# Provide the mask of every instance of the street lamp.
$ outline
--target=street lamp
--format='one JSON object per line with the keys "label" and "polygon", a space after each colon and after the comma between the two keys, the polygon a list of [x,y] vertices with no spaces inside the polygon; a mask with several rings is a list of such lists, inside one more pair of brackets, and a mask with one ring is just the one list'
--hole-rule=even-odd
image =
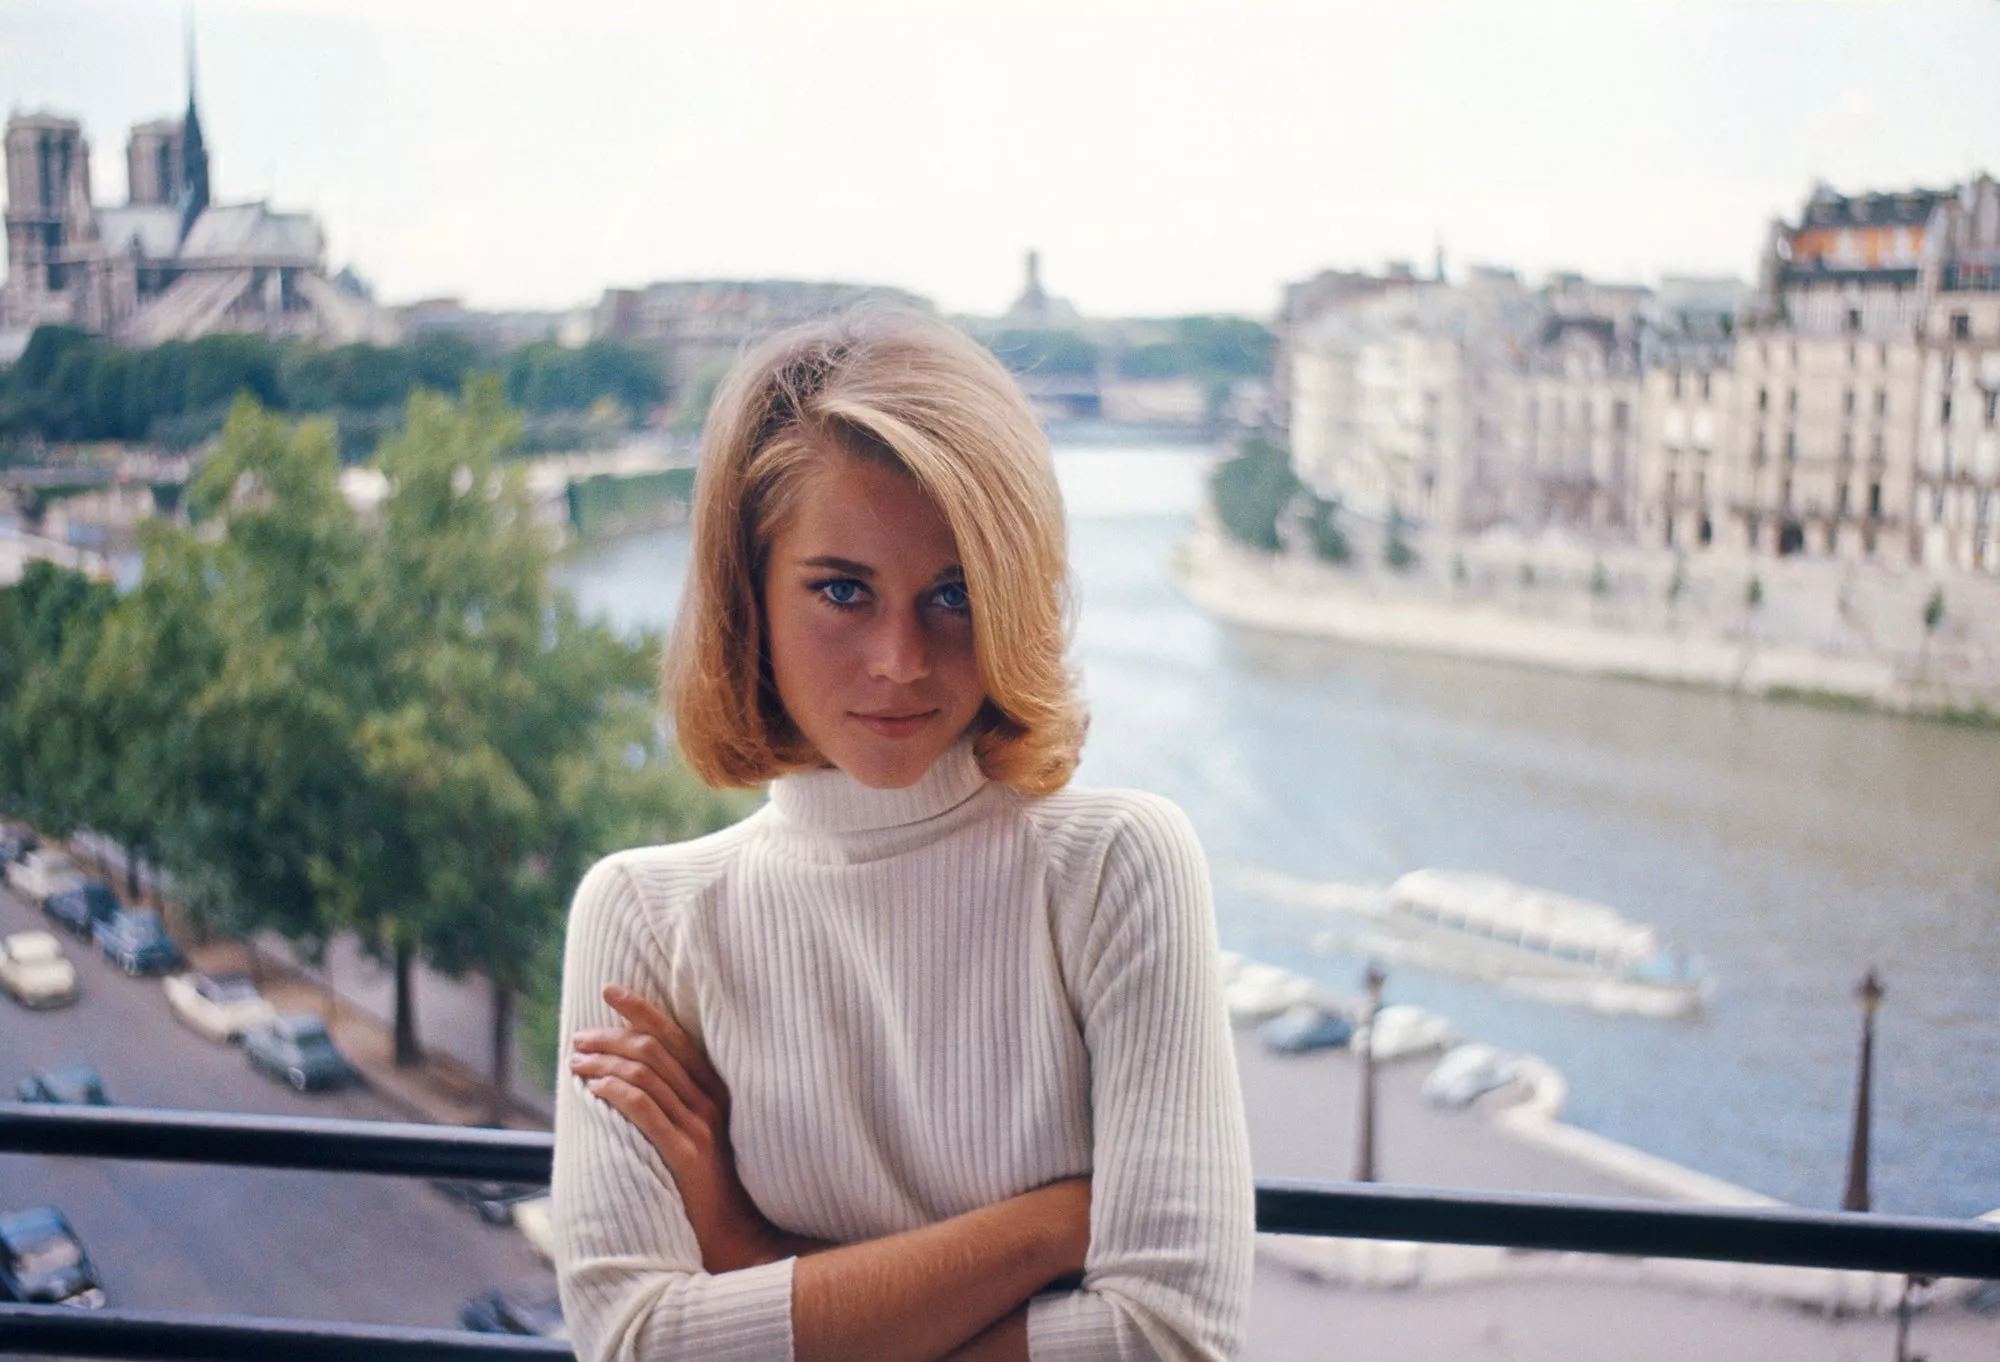
{"label": "street lamp", "polygon": [[1358,1143],[1353,1181],[1372,1183],[1375,1179],[1375,1086],[1373,1056],[1374,1045],[1373,1032],[1379,1010],[1385,977],[1379,966],[1371,961],[1363,978],[1369,995],[1364,1028],[1355,1034],[1359,1052],[1359,1116]]}
{"label": "street lamp", "polygon": [[1872,1069],[1875,1012],[1885,992],[1872,967],[1862,981],[1857,994],[1862,1008],[1862,1033],[1856,1094],[1846,1187],[1842,1203],[1842,1210],[1864,1212],[1871,1209],[1869,1181]]}

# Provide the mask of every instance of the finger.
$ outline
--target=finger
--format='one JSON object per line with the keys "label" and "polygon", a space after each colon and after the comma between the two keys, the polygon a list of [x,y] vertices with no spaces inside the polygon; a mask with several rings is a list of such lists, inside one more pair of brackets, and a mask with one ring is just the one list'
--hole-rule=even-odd
{"label": "finger", "polygon": [[712,1139],[713,1125],[708,1117],[690,1108],[683,1098],[650,1066],[635,1060],[616,1056],[598,1055],[581,1057],[571,1065],[579,1075],[588,1079],[599,1077],[617,1078],[644,1091],[676,1127],[694,1137],[706,1140]]}
{"label": "finger", "polygon": [[697,1166],[699,1154],[692,1141],[670,1121],[653,1101],[641,1090],[614,1077],[601,1077],[592,1080],[588,1086],[590,1091],[627,1119],[659,1154],[679,1187],[685,1170]]}
{"label": "finger", "polygon": [[689,1108],[697,1112],[707,1121],[719,1123],[723,1110],[690,1074],[677,1056],[656,1036],[634,1030],[621,1031],[601,1052],[642,1063],[659,1075]]}
{"label": "finger", "polygon": [[674,1018],[648,1000],[629,990],[613,985],[604,990],[605,1001],[639,1030],[655,1036],[672,1052],[689,1074],[719,1107],[726,1107],[728,1100],[727,1088],[714,1068],[704,1050]]}

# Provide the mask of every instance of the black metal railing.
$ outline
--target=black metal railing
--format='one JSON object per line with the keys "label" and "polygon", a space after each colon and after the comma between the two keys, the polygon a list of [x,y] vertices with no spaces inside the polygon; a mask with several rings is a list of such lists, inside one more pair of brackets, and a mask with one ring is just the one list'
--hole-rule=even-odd
{"label": "black metal railing", "polygon": [[[1400,1240],[2000,1280],[2000,1224],[1772,1208],[1723,1208],[1613,1199],[1480,1193],[1264,1179],[1257,1185],[1257,1225],[1262,1232],[1329,1237]],[[0,1103],[0,1152],[429,1177],[546,1181],[551,1167],[552,1138],[544,1133],[322,1119],[127,1109],[59,1108]],[[330,1361],[360,1357],[390,1362],[438,1362],[505,1355],[568,1358],[566,1343],[439,1330],[0,1304],[0,1351],[101,1358]]]}

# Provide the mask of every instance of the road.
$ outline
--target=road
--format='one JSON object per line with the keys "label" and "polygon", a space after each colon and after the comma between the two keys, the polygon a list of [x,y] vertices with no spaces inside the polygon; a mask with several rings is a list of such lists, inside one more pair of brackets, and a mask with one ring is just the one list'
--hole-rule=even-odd
{"label": "road", "polygon": [[[491,1227],[417,1180],[131,1162],[0,1155],[0,1211],[51,1202],[68,1216],[100,1269],[110,1303],[120,1307],[452,1328],[461,1300],[494,1287],[554,1283],[513,1229]],[[71,1007],[36,1014],[0,997],[0,1079],[7,1092],[35,1066],[85,1060],[100,1068],[110,1097],[121,1105],[400,1121],[401,1114],[364,1090],[302,1097],[252,1071],[237,1048],[208,1042],[174,1021],[158,979],[127,979],[82,942],[57,932],[79,973],[81,1000]],[[47,926],[46,918],[0,887],[0,932]]]}

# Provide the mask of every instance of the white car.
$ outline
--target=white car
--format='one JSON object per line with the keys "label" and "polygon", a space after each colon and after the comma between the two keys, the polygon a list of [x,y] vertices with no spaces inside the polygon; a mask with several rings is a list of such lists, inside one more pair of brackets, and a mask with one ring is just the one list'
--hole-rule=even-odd
{"label": "white car", "polygon": [[1469,1042],[1452,1048],[1424,1079],[1420,1089],[1422,1096],[1433,1105],[1456,1108],[1469,1106],[1483,1094],[1508,1086],[1521,1074],[1519,1058],[1483,1042]]}
{"label": "white car", "polygon": [[61,851],[49,848],[38,848],[27,853],[22,859],[6,866],[7,884],[38,908],[51,896],[82,885],[84,877],[71,860]]}
{"label": "white car", "polygon": [[169,1006],[180,1021],[210,1039],[223,1042],[236,1042],[248,1031],[274,1023],[278,1017],[274,1006],[260,995],[251,979],[241,974],[207,975],[195,971],[167,976],[164,986]]}
{"label": "white car", "polygon": [[76,972],[54,935],[44,931],[29,931],[10,935],[0,940],[0,987],[22,1004],[32,1008],[55,1007],[74,1002],[77,997]]}
{"label": "white car", "polygon": [[515,1203],[512,1209],[514,1223],[533,1251],[545,1261],[553,1262],[554,1238],[551,1195],[545,1194]]}

